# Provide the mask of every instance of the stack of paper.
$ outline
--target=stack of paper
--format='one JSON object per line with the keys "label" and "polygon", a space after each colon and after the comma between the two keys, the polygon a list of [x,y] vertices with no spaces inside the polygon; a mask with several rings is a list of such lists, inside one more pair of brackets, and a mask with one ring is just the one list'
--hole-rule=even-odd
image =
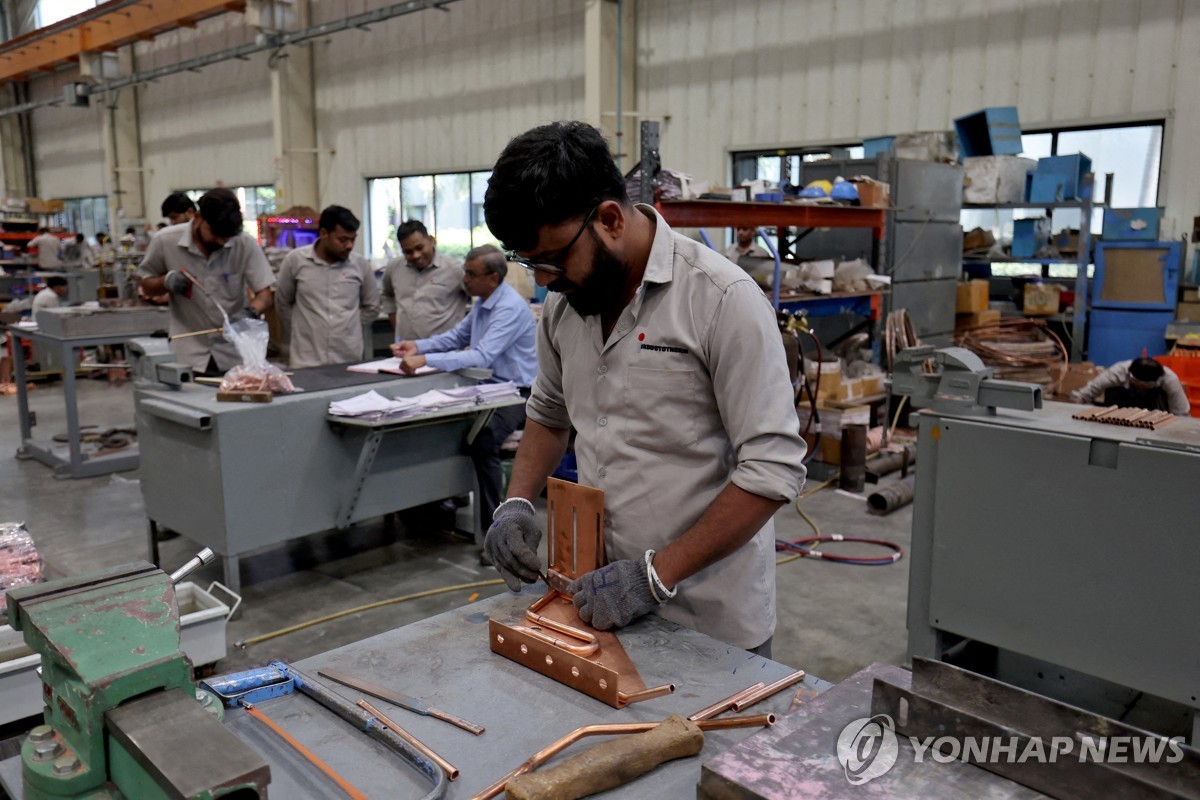
{"label": "stack of paper", "polygon": [[[400,368],[401,359],[393,357],[380,360],[351,365],[347,367],[347,371],[370,374],[383,373],[406,375]],[[440,371],[430,366],[423,366],[415,371],[414,375],[424,375]]]}
{"label": "stack of paper", "polygon": [[513,382],[504,382],[437,390],[431,390],[416,396],[390,399],[373,390],[349,399],[330,403],[329,413],[333,415],[371,419],[396,418],[401,419],[410,418],[441,411],[471,407],[509,397],[519,397],[519,391]]}
{"label": "stack of paper", "polygon": [[330,402],[329,413],[338,416],[356,417],[387,416],[400,413],[417,406],[417,398],[388,399],[373,390],[346,400]]}

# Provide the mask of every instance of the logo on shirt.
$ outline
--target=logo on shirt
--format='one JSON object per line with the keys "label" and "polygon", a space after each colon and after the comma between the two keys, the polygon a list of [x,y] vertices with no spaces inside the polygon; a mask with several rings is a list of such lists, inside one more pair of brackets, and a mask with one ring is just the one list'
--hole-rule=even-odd
{"label": "logo on shirt", "polygon": [[667,353],[687,354],[690,351],[686,348],[663,345],[647,344],[645,341],[646,335],[643,331],[638,334],[639,350]]}

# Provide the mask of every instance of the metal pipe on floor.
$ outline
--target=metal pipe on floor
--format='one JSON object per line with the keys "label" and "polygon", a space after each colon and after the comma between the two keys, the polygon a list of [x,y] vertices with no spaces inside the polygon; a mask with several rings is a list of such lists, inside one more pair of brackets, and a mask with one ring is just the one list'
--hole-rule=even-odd
{"label": "metal pipe on floor", "polygon": [[861,492],[865,489],[866,475],[867,425],[848,425],[842,431],[839,488],[852,492]]}
{"label": "metal pipe on floor", "polygon": [[914,492],[915,474],[908,477],[879,488],[867,498],[868,512],[873,515],[884,516],[912,502]]}
{"label": "metal pipe on floor", "polygon": [[909,468],[916,463],[916,452],[914,448],[906,446],[900,452],[885,454],[867,464],[866,471],[866,482],[871,483],[878,483],[880,478],[897,471],[901,471],[901,477],[907,477]]}

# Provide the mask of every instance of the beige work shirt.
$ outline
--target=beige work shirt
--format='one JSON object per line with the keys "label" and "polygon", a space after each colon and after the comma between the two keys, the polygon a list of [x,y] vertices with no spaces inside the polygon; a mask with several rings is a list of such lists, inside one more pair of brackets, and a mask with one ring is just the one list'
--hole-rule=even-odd
{"label": "beige work shirt", "polygon": [[383,311],[388,314],[396,313],[396,341],[427,338],[450,329],[466,316],[471,301],[462,284],[464,272],[460,260],[436,251],[432,263],[421,271],[409,266],[403,258],[392,261],[385,269],[382,285],[382,299]]}
{"label": "beige work shirt", "polygon": [[380,294],[371,265],[353,252],[347,261],[332,264],[321,259],[315,252],[315,244],[292,250],[283,260],[278,275],[276,298],[280,311],[290,321],[289,362],[293,369],[358,361],[363,358],[363,327],[375,319],[380,308]]}
{"label": "beige work shirt", "polygon": [[[746,273],[703,245],[673,232],[652,207],[637,206],[658,225],[642,283],[605,343],[599,316],[580,317],[559,294],[550,293],[538,328],[538,373],[527,408],[528,417],[555,429],[577,428],[576,449],[580,482],[605,491],[605,543],[608,560],[641,560],[646,549],[660,550],[691,527],[730,481],[746,491],[776,500],[792,502],[803,485],[805,444],[801,438],[782,342],[769,302]],[[662,617],[743,648],[757,647],[773,635],[776,623],[774,525],[769,521],[745,546],[723,560],[679,583],[677,597],[658,609]]]}
{"label": "beige work shirt", "polygon": [[[204,286],[205,292],[194,286],[189,296],[170,295],[169,304],[170,313],[169,334],[175,334],[220,327],[224,321],[218,305],[229,315],[241,312],[248,304],[247,288],[254,294],[274,284],[275,280],[263,251],[252,237],[243,232],[231,238],[225,245],[208,257],[193,240],[191,221],[164,229],[152,239],[138,270],[139,277],[160,277],[172,270],[185,270]],[[197,371],[206,370],[210,354],[222,372],[241,363],[236,348],[219,333],[174,340],[171,344],[172,351],[179,360]]]}
{"label": "beige work shirt", "polygon": [[63,262],[60,256],[62,241],[51,233],[43,233],[29,241],[27,249],[36,249],[36,255],[38,266],[43,269],[55,269],[61,267]]}

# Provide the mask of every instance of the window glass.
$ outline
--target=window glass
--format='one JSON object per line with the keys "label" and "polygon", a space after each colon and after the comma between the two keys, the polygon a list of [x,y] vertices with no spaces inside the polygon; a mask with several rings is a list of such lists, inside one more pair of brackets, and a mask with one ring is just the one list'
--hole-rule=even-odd
{"label": "window glass", "polygon": [[399,252],[395,237],[400,215],[400,178],[380,178],[368,180],[368,254],[372,259],[390,260],[399,256]]}
{"label": "window glass", "polygon": [[1105,177],[1107,173],[1114,173],[1112,205],[1117,208],[1130,207],[1151,207],[1157,204],[1158,181],[1162,140],[1162,125],[1154,125],[1073,131],[1064,131],[1058,135],[1057,154],[1083,153],[1091,159],[1093,172],[1096,177],[1095,196],[1102,199],[1105,195]]}
{"label": "window glass", "polygon": [[37,4],[37,27],[45,27],[68,18],[92,9],[96,6],[96,0],[40,0]]}
{"label": "window glass", "polygon": [[438,250],[462,258],[471,248],[471,190],[469,173],[453,173],[434,176],[436,205],[436,233]]}
{"label": "window glass", "polygon": [[487,182],[491,175],[490,171],[471,173],[471,246],[475,247],[485,244],[492,244],[499,247],[500,243],[494,236],[486,224],[483,208],[484,199],[487,187]]}
{"label": "window glass", "polygon": [[421,221],[437,240],[439,250],[462,258],[472,247],[486,243],[498,244],[485,225],[483,203],[490,171],[373,178],[367,181],[368,252],[371,257],[381,261],[399,257],[399,249],[395,240],[396,227],[403,221],[413,219]]}

